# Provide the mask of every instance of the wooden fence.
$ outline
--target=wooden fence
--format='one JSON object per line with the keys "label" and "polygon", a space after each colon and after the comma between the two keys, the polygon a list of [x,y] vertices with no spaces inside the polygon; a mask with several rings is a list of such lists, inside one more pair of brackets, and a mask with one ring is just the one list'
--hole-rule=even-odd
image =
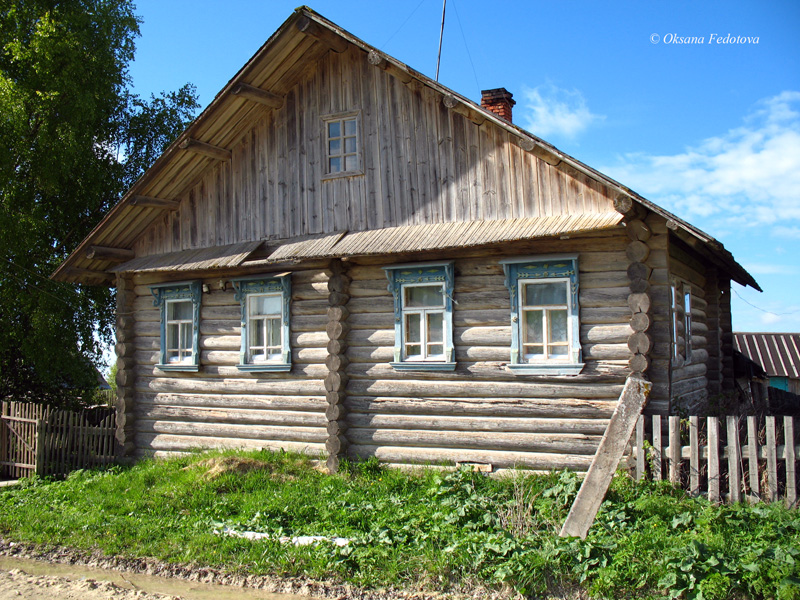
{"label": "wooden fence", "polygon": [[87,408],[80,411],[57,410],[41,405],[19,402],[3,402],[0,418],[0,477],[14,479],[35,473],[41,476],[62,476],[76,469],[103,466],[115,461],[115,409],[106,406]]}
{"label": "wooden fence", "polygon": [[765,501],[775,501],[782,497],[789,506],[798,506],[798,459],[800,451],[794,417],[702,417],[693,416],[683,420],[679,417],[641,416],[633,437],[633,457],[636,480],[647,477],[657,480],[666,479],[685,488],[694,495],[706,495],[712,502]]}

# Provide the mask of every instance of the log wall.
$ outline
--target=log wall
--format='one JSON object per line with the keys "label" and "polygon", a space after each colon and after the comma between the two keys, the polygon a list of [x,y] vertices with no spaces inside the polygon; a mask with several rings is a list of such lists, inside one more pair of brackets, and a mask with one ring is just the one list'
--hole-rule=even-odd
{"label": "log wall", "polygon": [[[673,358],[671,374],[671,411],[694,414],[705,409],[708,401],[708,364],[709,356],[708,345],[707,292],[709,283],[707,279],[707,267],[686,245],[673,238],[669,246],[670,274],[674,281],[690,285],[691,295],[691,351],[690,356]],[[681,348],[685,347],[685,334],[682,315],[679,315],[678,338],[677,342]],[[711,287],[716,284],[712,280]]]}
{"label": "log wall", "polygon": [[[519,147],[516,136],[489,123],[479,125],[446,106],[440,93],[411,81],[406,84],[369,62],[364,51],[352,48],[341,54],[330,52],[286,94],[283,108],[266,112],[232,149],[232,160],[217,163],[181,198],[179,210],[167,211],[136,241],[135,252],[139,256],[253,240],[281,238],[344,230],[352,231],[418,224],[613,211],[607,188],[579,173],[551,165]],[[346,111],[359,111],[362,176],[325,177],[325,145],[323,116]]]}
{"label": "log wall", "polygon": [[142,274],[134,278],[135,344],[135,442],[137,455],[186,451],[197,447],[285,448],[319,456],[324,452],[326,431],[324,378],[328,371],[326,365],[327,271],[296,271],[292,276],[291,331],[292,373],[251,373],[238,370],[241,337],[241,311],[229,282],[225,291],[217,290],[220,279],[204,280],[212,291],[202,294],[200,317],[200,372],[163,372],[155,367],[159,359],[160,311],[153,304],[149,286],[164,279]]}
{"label": "log wall", "polygon": [[[540,470],[563,468],[587,470],[630,370],[628,340],[631,335],[626,248],[629,241],[623,230],[613,234],[578,240],[543,241],[516,248],[520,256],[579,252],[580,337],[586,365],[581,375],[572,377],[514,375],[507,369],[511,344],[510,301],[499,259],[509,257],[495,252],[463,254],[455,259],[454,311],[453,315],[454,339],[457,366],[455,372],[396,372],[390,365],[395,340],[393,305],[383,268],[386,259],[357,259],[348,261],[349,308],[347,408],[349,455],[359,458],[373,456],[390,463],[488,462],[495,468],[523,467]],[[453,258],[439,255],[426,257],[430,261]]]}

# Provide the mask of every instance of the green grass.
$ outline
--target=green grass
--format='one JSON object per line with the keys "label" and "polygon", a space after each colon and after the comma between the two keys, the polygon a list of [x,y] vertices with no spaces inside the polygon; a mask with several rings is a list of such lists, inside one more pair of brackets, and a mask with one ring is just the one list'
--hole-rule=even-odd
{"label": "green grass", "polygon": [[[0,535],[22,542],[66,546],[128,557],[147,556],[170,562],[211,566],[233,572],[336,579],[364,586],[394,585],[443,590],[474,586],[507,587],[534,597],[558,586],[580,586],[597,598],[691,598],[701,600],[736,598],[800,599],[800,514],[779,504],[716,506],[663,484],[635,484],[625,476],[617,476],[586,541],[559,538],[557,534],[578,489],[579,480],[568,472],[494,479],[466,470],[447,472],[428,470],[412,473],[382,468],[373,460],[348,467],[339,475],[326,475],[313,468],[307,458],[284,453],[230,453],[195,454],[170,460],[149,460],[129,468],[75,472],[65,481],[34,480],[0,491]],[[277,537],[298,535],[339,536],[352,540],[345,548],[328,543],[302,547],[279,543]],[[270,533],[270,540],[253,541],[214,533],[224,528]],[[252,467],[209,476],[210,460]]]}

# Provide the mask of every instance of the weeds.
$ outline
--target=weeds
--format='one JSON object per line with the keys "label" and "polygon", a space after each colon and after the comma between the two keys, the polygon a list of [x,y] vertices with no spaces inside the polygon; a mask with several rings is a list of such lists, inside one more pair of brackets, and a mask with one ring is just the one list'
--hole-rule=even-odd
{"label": "weeds", "polygon": [[[716,506],[663,484],[638,484],[618,475],[586,540],[559,538],[558,531],[580,486],[577,476],[568,472],[535,475],[520,473],[509,479],[492,479],[471,470],[405,472],[384,468],[375,460],[345,466],[339,475],[324,475],[305,458],[288,453],[215,453],[143,462],[131,468],[77,472],[61,482],[37,479],[0,491],[0,534],[19,541],[69,546],[130,557],[151,556],[167,561],[212,566],[231,571],[289,576],[331,577],[367,586],[396,585],[441,590],[472,585],[507,586],[523,595],[537,596],[576,585],[598,598],[684,598],[700,600],[747,598],[800,599],[800,515],[777,504]],[[306,535],[348,538],[345,547],[325,542],[303,548],[280,543],[279,538]],[[257,541],[214,534],[224,528],[268,534],[268,539]]]}

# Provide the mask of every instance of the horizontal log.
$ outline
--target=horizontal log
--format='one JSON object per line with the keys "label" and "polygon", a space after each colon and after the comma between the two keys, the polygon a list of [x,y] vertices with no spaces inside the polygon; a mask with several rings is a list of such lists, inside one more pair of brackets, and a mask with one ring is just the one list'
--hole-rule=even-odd
{"label": "horizontal log", "polygon": [[120,262],[131,259],[135,257],[135,253],[132,249],[92,245],[86,249],[85,253],[86,259],[107,260],[113,262]]}
{"label": "horizontal log", "polygon": [[166,377],[137,377],[135,387],[136,392],[167,392],[188,394],[192,393],[201,394],[205,393],[218,394],[263,394],[272,396],[285,394],[290,395],[324,395],[324,390],[321,379],[307,379],[303,377],[296,379],[285,379],[286,374],[278,374],[283,378],[272,378],[260,377],[252,380],[227,378],[223,379],[209,379]]}
{"label": "horizontal log", "polygon": [[[306,378],[310,380],[322,380],[329,371],[324,364],[298,364],[292,365],[291,372],[253,372],[243,371],[234,366],[206,365],[200,364],[200,376],[209,382],[221,378],[240,378],[244,381],[253,380],[253,386],[257,386],[256,381],[269,380],[291,380],[295,378]],[[147,365],[138,365],[135,370],[136,377],[160,377],[165,373],[153,366]],[[198,378],[198,372],[177,372],[169,371],[170,376],[178,378]]]}
{"label": "horizontal log", "polygon": [[499,398],[518,398],[523,397],[550,398],[617,399],[622,388],[622,383],[592,383],[580,384],[569,378],[570,383],[546,383],[539,379],[523,381],[442,381],[414,380],[406,378],[398,380],[350,380],[347,389],[348,395],[355,396],[367,395],[409,397],[460,397],[468,395],[480,398],[494,397]]}
{"label": "horizontal log", "polygon": [[432,447],[445,448],[465,448],[485,450],[557,453],[577,455],[593,455],[599,445],[600,437],[572,433],[556,434],[547,434],[504,432],[420,431],[413,430],[368,429],[350,427],[347,436],[352,444],[403,447],[428,448]]}
{"label": "horizontal log", "polygon": [[268,390],[260,390],[257,395],[218,394],[213,393],[203,394],[191,393],[148,392],[140,393],[137,397],[138,405],[189,407],[204,407],[224,409],[249,409],[272,412],[282,411],[323,412],[327,404],[323,396],[293,395],[284,393],[270,396]]}
{"label": "horizontal log", "polygon": [[212,423],[196,423],[177,421],[156,421],[139,419],[136,426],[137,432],[144,434],[151,433],[223,438],[238,440],[262,440],[310,443],[323,443],[327,436],[324,426],[318,427],[283,426],[274,427],[254,424]]}
{"label": "horizontal log", "polygon": [[180,201],[178,200],[152,197],[140,195],[135,195],[129,200],[129,204],[133,206],[143,207],[156,209],[173,210],[177,210],[180,206]]}
{"label": "horizontal log", "polygon": [[632,328],[627,324],[623,325],[582,325],[580,328],[580,339],[582,344],[594,343],[609,344],[626,343],[633,332]]}
{"label": "horizontal log", "polygon": [[677,398],[699,390],[707,390],[708,386],[708,382],[707,377],[704,376],[680,381],[673,381],[672,388],[672,394],[673,398]]}
{"label": "horizontal log", "polygon": [[181,421],[191,423],[221,423],[252,424],[266,426],[285,426],[324,427],[327,421],[324,414],[319,412],[297,411],[279,411],[245,410],[228,407],[222,408],[171,406],[163,406],[148,404],[139,404],[134,411],[138,419],[156,421]]}
{"label": "horizontal log", "polygon": [[643,221],[639,219],[635,219],[626,223],[626,233],[629,239],[639,241],[648,241],[652,235],[652,232],[649,226]]}
{"label": "horizontal log", "polygon": [[358,413],[351,412],[347,418],[349,425],[355,428],[362,428],[401,430],[433,431],[496,432],[545,433],[578,433],[588,435],[603,435],[609,419],[521,418],[502,417],[494,415],[490,419],[482,416],[401,415]]}
{"label": "horizontal log", "polygon": [[311,442],[295,442],[283,440],[248,439],[238,438],[148,433],[141,432],[135,435],[137,451],[146,453],[159,452],[187,452],[205,448],[229,448],[258,450],[263,449],[292,451],[311,456],[319,456],[324,450],[324,444]]}
{"label": "horizontal log", "polygon": [[507,468],[522,468],[545,471],[568,469],[580,472],[588,470],[591,460],[591,456],[577,456],[558,454],[478,450],[470,449],[415,448],[352,444],[348,449],[348,456],[358,459],[362,459],[374,456],[381,462],[400,464],[414,463],[421,464],[453,464],[459,462],[489,464],[494,467]]}

